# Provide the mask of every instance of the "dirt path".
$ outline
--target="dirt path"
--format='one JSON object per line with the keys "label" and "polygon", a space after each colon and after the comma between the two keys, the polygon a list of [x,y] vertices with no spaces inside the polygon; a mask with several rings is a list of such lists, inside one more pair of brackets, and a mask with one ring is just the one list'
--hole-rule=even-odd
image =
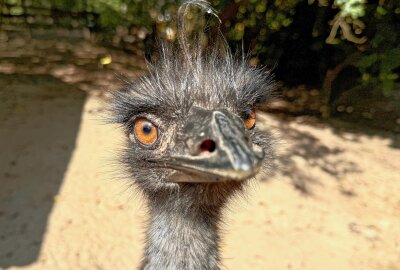
{"label": "dirt path", "polygon": [[[223,245],[224,264],[229,269],[399,269],[400,263],[400,150],[389,147],[390,141],[380,138],[346,134],[343,138],[336,135],[328,128],[317,128],[296,123],[283,123],[263,114],[263,127],[282,134],[281,146],[287,149],[278,165],[280,169],[267,181],[262,177],[249,193],[247,201],[240,199],[234,202],[233,210],[227,214],[226,236]],[[2,266],[22,263],[23,267],[10,267],[13,269],[132,269],[140,260],[143,223],[145,217],[142,204],[113,171],[119,168],[112,164],[112,154],[120,143],[118,139],[121,135],[114,128],[98,124],[96,111],[99,105],[97,98],[90,97],[84,105],[78,129],[75,125],[77,119],[64,118],[58,127],[57,135],[77,128],[76,142],[69,161],[58,159],[38,161],[37,150],[38,144],[29,144],[28,133],[31,141],[50,140],[48,127],[31,124],[36,122],[31,112],[28,124],[23,127],[46,132],[26,133],[19,128],[11,129],[8,121],[2,134],[2,141],[7,140],[3,136],[16,139],[8,145],[7,162],[1,161],[3,175],[1,197],[3,203],[14,202],[6,209],[2,209],[1,238],[8,247],[1,244],[0,261]],[[33,186],[34,191],[26,191],[26,186],[17,188],[15,183],[22,180],[29,182],[41,177],[47,177],[50,184],[57,185],[52,192],[43,187]],[[54,152],[54,156],[70,151],[61,145],[66,141],[60,141],[60,146],[55,145],[44,152]],[[308,188],[306,194],[294,188],[292,179],[300,176],[304,178],[296,180]],[[54,115],[42,114],[37,123],[54,123]],[[52,208],[47,217],[29,216],[43,208]],[[36,241],[39,249],[36,259],[29,247]],[[42,223],[41,235],[33,229],[35,222]],[[47,176],[58,177],[59,170],[65,166],[65,172],[57,180]],[[18,203],[25,204],[28,209],[34,204],[32,212],[20,207]],[[25,257],[33,257],[25,266]],[[27,168],[30,163],[40,167]]]}
{"label": "dirt path", "polygon": [[[0,124],[0,269],[52,270],[57,269],[135,269],[141,257],[143,224],[145,219],[144,206],[129,187],[129,180],[121,180],[120,170],[114,159],[122,137],[117,128],[100,124],[101,98],[97,97],[96,92],[85,92],[81,87],[97,88],[93,83],[80,81],[71,83],[67,77],[52,75],[16,75],[14,70],[11,75],[0,75],[2,101]],[[270,176],[261,176],[248,192],[247,199],[236,199],[226,217],[226,233],[222,244],[224,269],[296,269],[303,270],[328,269],[400,270],[400,149],[395,137],[341,132],[326,126],[305,124],[300,120],[288,121],[260,113],[260,126],[280,139],[278,147],[280,156]]]}

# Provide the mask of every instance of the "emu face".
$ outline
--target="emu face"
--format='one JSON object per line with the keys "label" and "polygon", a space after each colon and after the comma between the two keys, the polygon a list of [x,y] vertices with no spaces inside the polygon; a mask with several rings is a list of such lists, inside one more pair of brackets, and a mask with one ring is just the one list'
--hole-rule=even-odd
{"label": "emu face", "polygon": [[[193,106],[183,115],[178,116],[172,121],[155,115],[145,114],[133,119],[133,131],[129,136],[133,147],[142,148],[138,151],[148,151],[147,161],[155,167],[160,167],[171,169],[171,173],[165,180],[171,182],[215,182],[227,180],[244,180],[254,175],[259,171],[264,155],[262,148],[252,143],[249,132],[246,131],[245,122],[254,122],[250,115],[246,115],[244,121],[237,115],[223,108],[210,110],[197,106]],[[151,141],[146,140],[151,137]]]}
{"label": "emu face", "polygon": [[[195,106],[191,108],[186,118],[181,125],[176,128],[175,133],[175,138],[172,140],[177,142],[164,161],[165,166],[177,170],[170,178],[171,181],[187,182],[215,182],[227,180],[235,180],[239,181],[247,179],[255,174],[259,171],[264,155],[264,151],[258,146],[252,143],[250,139],[250,134],[246,133],[245,122],[254,123],[254,113],[246,114],[243,120],[237,115],[223,108],[210,110]],[[247,128],[254,128],[253,124]]]}
{"label": "emu face", "polygon": [[149,74],[134,82],[127,82],[122,90],[112,93],[111,109],[114,122],[122,124],[127,135],[127,145],[123,160],[142,189],[152,191],[165,187],[172,187],[181,183],[222,183],[243,181],[256,175],[262,166],[267,164],[271,157],[270,138],[257,131],[255,107],[259,104],[268,101],[271,91],[274,86],[268,73],[260,69],[247,67],[242,61],[234,61],[230,54],[222,59],[212,54],[204,55],[200,53],[189,59],[183,57],[164,48],[161,59],[154,65],[149,66]]}

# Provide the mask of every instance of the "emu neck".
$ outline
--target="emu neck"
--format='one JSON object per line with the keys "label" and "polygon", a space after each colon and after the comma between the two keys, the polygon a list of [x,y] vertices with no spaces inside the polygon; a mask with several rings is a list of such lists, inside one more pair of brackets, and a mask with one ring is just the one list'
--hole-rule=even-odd
{"label": "emu neck", "polygon": [[219,240],[218,229],[219,218],[221,213],[223,202],[211,205],[197,204],[196,201],[183,194],[166,194],[158,196],[153,196],[149,200],[150,219],[147,234],[147,242],[144,261],[143,260],[142,269],[210,269],[219,269],[219,251],[218,244]]}

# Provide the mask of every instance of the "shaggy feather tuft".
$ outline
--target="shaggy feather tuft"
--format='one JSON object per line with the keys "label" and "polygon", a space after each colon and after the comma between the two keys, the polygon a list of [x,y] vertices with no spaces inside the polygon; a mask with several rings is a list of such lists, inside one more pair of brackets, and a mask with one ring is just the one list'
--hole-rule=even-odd
{"label": "shaggy feather tuft", "polygon": [[148,62],[148,74],[133,82],[126,82],[122,90],[117,92],[112,92],[113,98],[111,105],[112,117],[111,122],[125,124],[135,115],[145,112],[155,113],[168,116],[185,117],[192,106],[198,106],[208,109],[226,108],[240,114],[248,109],[268,101],[276,86],[271,73],[265,68],[249,67],[243,58],[234,58],[224,38],[219,32],[213,43],[204,48],[201,41],[201,34],[192,39],[188,37],[185,24],[185,17],[190,7],[195,6],[210,14],[217,16],[215,12],[206,1],[188,1],[180,7],[178,14],[178,41],[175,46],[161,41],[159,57],[155,62]]}

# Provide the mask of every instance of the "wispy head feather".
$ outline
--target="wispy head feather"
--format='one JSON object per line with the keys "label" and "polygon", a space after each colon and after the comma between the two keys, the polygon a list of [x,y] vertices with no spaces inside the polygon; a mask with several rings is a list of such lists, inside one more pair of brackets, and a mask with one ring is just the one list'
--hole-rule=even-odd
{"label": "wispy head feather", "polygon": [[195,105],[208,109],[226,108],[238,113],[242,112],[268,100],[275,87],[272,76],[266,68],[250,67],[246,64],[245,59],[233,56],[218,26],[215,37],[208,37],[208,41],[204,44],[205,37],[204,28],[196,29],[194,34],[188,30],[186,17],[193,7],[199,8],[202,14],[206,13],[218,19],[216,12],[206,1],[193,0],[185,2],[179,9],[177,21],[178,41],[174,44],[160,42],[159,56],[157,60],[148,63],[149,73],[138,80],[126,83],[122,91],[114,92],[113,107],[114,122],[125,123],[134,115],[144,112],[152,112],[161,115],[184,115]]}

